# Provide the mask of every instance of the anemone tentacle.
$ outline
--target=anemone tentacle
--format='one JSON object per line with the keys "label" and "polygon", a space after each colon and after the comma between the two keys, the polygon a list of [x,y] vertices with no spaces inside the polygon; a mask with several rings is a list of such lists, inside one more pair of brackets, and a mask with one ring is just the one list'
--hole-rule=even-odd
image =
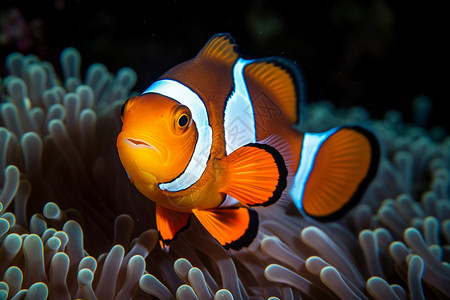
{"label": "anemone tentacle", "polygon": [[379,172],[361,203],[340,221],[331,223],[322,223],[302,218],[298,214],[279,210],[261,212],[260,230],[254,244],[240,251],[225,251],[196,221],[172,243],[169,254],[160,250],[154,219],[155,206],[138,193],[129,182],[116,154],[115,139],[120,127],[120,108],[124,100],[132,94],[137,75],[131,68],[124,68],[113,74],[102,64],[92,64],[83,78],[81,71],[81,55],[75,48],[67,48],[61,55],[62,76],[58,75],[52,65],[33,56],[14,53],[7,57],[5,64],[10,75],[2,79],[0,117],[0,299],[89,299],[104,298],[127,299],[301,299],[334,299],[350,297],[365,299],[450,298],[450,137],[443,135],[443,129],[427,130],[421,127],[427,118],[429,100],[415,99],[415,124],[403,123],[400,112],[391,111],[381,120],[370,119],[370,113],[361,107],[339,110],[328,102],[318,102],[306,106],[306,120],[301,129],[310,132],[324,131],[338,125],[364,122],[378,135],[383,151]]}

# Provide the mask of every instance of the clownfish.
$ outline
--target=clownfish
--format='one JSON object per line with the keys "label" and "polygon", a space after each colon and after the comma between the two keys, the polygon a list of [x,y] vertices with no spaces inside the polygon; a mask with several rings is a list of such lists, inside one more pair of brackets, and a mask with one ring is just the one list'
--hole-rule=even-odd
{"label": "clownfish", "polygon": [[160,236],[162,247],[166,247],[188,224],[193,214],[204,227],[224,248],[237,250],[250,244],[258,233],[258,213],[251,207],[272,205],[280,199],[291,199],[302,214],[320,220],[332,220],[350,209],[360,199],[377,170],[379,155],[378,142],[371,132],[359,126],[341,126],[322,133],[301,133],[292,126],[299,123],[302,97],[302,83],[300,75],[294,64],[286,59],[277,57],[248,60],[240,57],[234,40],[227,34],[214,35],[195,57],[170,69],[148,87],[141,95],[129,98],[122,107],[121,114],[123,125],[117,139],[119,157],[132,184],[144,195],[156,203],[156,223]]}

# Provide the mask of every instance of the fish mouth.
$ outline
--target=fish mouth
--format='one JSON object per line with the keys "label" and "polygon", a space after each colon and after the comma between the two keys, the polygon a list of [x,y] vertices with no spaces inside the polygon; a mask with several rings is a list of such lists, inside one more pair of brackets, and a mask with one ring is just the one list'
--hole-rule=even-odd
{"label": "fish mouth", "polygon": [[124,138],[123,141],[133,148],[142,148],[156,151],[161,157],[161,158],[165,159],[165,155],[160,151],[159,147],[157,147],[153,145],[146,141],[140,139],[134,138]]}
{"label": "fish mouth", "polygon": [[157,155],[158,158],[154,158],[162,162],[166,161],[168,157],[168,152],[166,148],[162,144],[155,140],[147,137],[142,136],[142,137],[121,132],[118,138],[118,145],[120,144],[125,145],[133,149],[145,151],[149,150]]}
{"label": "fish mouth", "polygon": [[129,138],[125,138],[124,141],[130,144],[134,147],[146,147],[157,150],[159,152],[154,146],[144,141],[139,139]]}

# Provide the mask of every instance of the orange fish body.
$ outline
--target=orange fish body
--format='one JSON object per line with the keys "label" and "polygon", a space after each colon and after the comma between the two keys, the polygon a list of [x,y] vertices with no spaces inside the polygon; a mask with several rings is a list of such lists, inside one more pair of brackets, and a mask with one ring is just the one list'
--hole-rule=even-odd
{"label": "orange fish body", "polygon": [[339,127],[322,134],[301,133],[292,127],[298,122],[301,101],[300,77],[292,63],[280,58],[245,60],[239,57],[234,43],[230,35],[220,34],[212,38],[194,59],[180,64],[166,72],[140,96],[129,98],[122,108],[123,128],[116,141],[120,159],[131,181],[141,193],[156,203],[156,219],[162,242],[168,245],[182,229],[186,228],[192,213],[216,240],[226,248],[239,249],[250,244],[256,235],[258,226],[258,216],[251,206],[268,206],[283,198],[290,198],[303,214],[319,219],[336,218],[355,204],[375,174],[378,162],[378,144],[371,133],[360,127]]}

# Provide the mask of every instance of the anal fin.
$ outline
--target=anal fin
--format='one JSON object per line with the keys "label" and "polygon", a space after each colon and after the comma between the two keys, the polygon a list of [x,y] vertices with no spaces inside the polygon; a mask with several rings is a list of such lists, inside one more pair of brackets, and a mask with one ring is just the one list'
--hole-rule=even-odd
{"label": "anal fin", "polygon": [[169,245],[170,242],[174,240],[177,234],[184,229],[188,227],[189,223],[190,215],[185,213],[174,211],[166,208],[160,205],[156,205],[156,221],[158,230],[160,235],[162,248],[164,248],[164,245]]}
{"label": "anal fin", "polygon": [[227,208],[220,208],[205,210],[194,209],[193,212],[196,217],[209,233],[226,249],[231,249],[238,250],[249,245],[253,241],[257,234],[259,222],[257,213],[253,210],[245,207],[229,207]]}

